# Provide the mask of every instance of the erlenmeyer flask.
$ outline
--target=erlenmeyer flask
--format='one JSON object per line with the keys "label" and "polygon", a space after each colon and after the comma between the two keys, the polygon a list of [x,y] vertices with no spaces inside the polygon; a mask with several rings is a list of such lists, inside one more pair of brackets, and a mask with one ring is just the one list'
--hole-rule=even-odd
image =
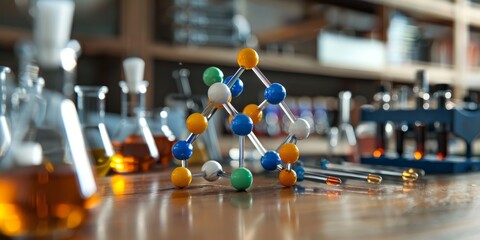
{"label": "erlenmeyer flask", "polygon": [[104,122],[105,114],[105,96],[109,89],[105,86],[81,86],[77,85],[74,89],[77,95],[77,107],[85,138],[91,154],[94,159],[98,176],[103,176],[107,175],[110,169],[111,158],[115,152]]}
{"label": "erlenmeyer flask", "polygon": [[63,95],[48,91],[27,94],[24,102],[20,107],[15,126],[12,131],[12,145],[1,159],[0,172],[0,233],[9,236],[29,236],[42,238],[49,237],[65,237],[84,222],[88,216],[88,209],[98,199],[95,194],[97,189],[95,177],[85,145],[84,139],[75,106],[71,100],[65,99]]}
{"label": "erlenmeyer flask", "polygon": [[45,88],[62,93],[68,98],[73,99],[74,95],[74,87],[76,79],[77,59],[80,55],[81,49],[79,42],[75,40],[70,40],[70,36],[75,6],[75,1],[69,0],[58,1],[54,0],[37,0],[33,9],[35,14],[33,24],[33,42],[36,62],[40,65],[41,75],[49,80],[45,84]]}
{"label": "erlenmeyer flask", "polygon": [[113,135],[113,145],[116,153],[112,158],[111,166],[114,171],[120,173],[126,173],[144,171],[150,170],[159,157],[159,153],[157,148],[151,131],[145,116],[145,95],[148,86],[148,82],[143,80],[144,62],[141,58],[127,58],[123,63],[126,81],[120,81],[120,85],[122,92],[122,100],[121,104],[122,108],[122,120],[117,132]]}

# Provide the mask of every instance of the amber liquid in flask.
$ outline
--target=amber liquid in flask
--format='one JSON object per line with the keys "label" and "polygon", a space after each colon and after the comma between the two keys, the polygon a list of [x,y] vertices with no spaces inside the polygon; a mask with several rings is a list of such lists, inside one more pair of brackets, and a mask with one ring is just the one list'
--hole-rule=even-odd
{"label": "amber liquid in flask", "polygon": [[154,135],[154,137],[155,143],[159,151],[160,160],[159,158],[160,164],[164,167],[168,167],[170,164],[172,160],[173,156],[172,151],[172,147],[176,141],[174,137],[172,141],[172,139],[166,136],[162,135]]}
{"label": "amber liquid in flask", "polygon": [[[88,218],[88,208],[95,206],[99,199],[96,193],[95,175],[88,155],[77,114],[73,103],[69,100],[58,100],[63,98],[48,97],[45,113],[46,118],[44,122],[36,118],[39,108],[35,108],[36,104],[35,100],[29,100],[19,115],[27,118],[18,120],[18,126],[15,130],[12,147],[2,161],[2,169],[0,175],[0,233],[8,237],[57,238],[66,238]],[[58,144],[57,140],[53,141],[58,149],[63,149],[64,154],[49,154],[54,149],[49,148],[55,135],[61,138],[63,144]],[[39,120],[34,125],[30,119]],[[45,137],[39,137],[39,133],[43,133]],[[32,99],[38,99],[37,95]]]}
{"label": "amber liquid in flask", "polygon": [[86,220],[88,216],[88,208],[95,206],[95,195],[87,199],[82,196],[77,182],[77,178],[75,173],[70,165],[54,165],[46,164],[44,165],[32,166],[16,168],[10,171],[3,172],[0,176],[0,232],[4,235],[11,237],[24,235],[42,237],[46,237],[55,234],[61,236],[63,232],[67,232],[76,228]]}
{"label": "amber liquid in flask", "polygon": [[120,173],[142,172],[150,170],[159,158],[159,152],[150,128],[147,122],[145,110],[145,95],[148,85],[147,81],[142,80],[144,65],[143,59],[138,58],[128,58],[123,62],[126,81],[120,81],[119,85],[122,91],[121,97],[122,113],[122,120],[117,132],[114,137],[113,144],[116,153],[112,158],[111,166],[114,171]]}
{"label": "amber liquid in flask", "polygon": [[150,170],[154,166],[155,160],[150,154],[148,146],[144,141],[142,136],[137,136],[133,135],[126,138],[124,142],[112,142],[116,153],[112,158],[111,165],[115,172],[121,173],[142,172]]}

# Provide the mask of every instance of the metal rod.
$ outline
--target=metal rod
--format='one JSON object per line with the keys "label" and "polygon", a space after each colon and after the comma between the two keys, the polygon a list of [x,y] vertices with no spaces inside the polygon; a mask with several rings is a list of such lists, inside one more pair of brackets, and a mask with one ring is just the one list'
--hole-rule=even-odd
{"label": "metal rod", "polygon": [[256,136],[252,131],[251,133],[247,135],[250,140],[257,150],[262,156],[267,152],[266,150]]}
{"label": "metal rod", "polygon": [[239,167],[242,168],[244,167],[244,159],[245,143],[245,136],[240,136],[239,139]]}
{"label": "metal rod", "polygon": [[186,140],[187,142],[192,144],[197,137],[197,134],[190,133]]}
{"label": "metal rod", "polygon": [[280,107],[291,122],[293,123],[295,122],[297,118],[296,117],[291,111],[289,107],[288,107],[284,101],[281,101],[279,105]]}
{"label": "metal rod", "polygon": [[265,100],[258,105],[258,109],[261,111],[265,109],[269,104],[267,100]]}
{"label": "metal rod", "polygon": [[272,85],[270,81],[268,79],[261,71],[258,67],[253,67],[255,68],[252,68],[253,71],[261,81],[267,88],[271,86]]}
{"label": "metal rod", "polygon": [[213,107],[215,107],[215,103],[214,105],[211,101],[204,109],[201,114],[205,116],[207,116],[211,113],[212,109],[216,109]]}
{"label": "metal rod", "polygon": [[205,175],[205,173],[203,172],[198,172],[196,173],[192,173],[192,177],[204,177]]}
{"label": "metal rod", "polygon": [[245,70],[245,68],[241,67],[235,72],[235,73],[232,77],[226,84],[229,88],[233,88],[232,87],[239,78],[241,75]]}
{"label": "metal rod", "polygon": [[276,151],[278,152],[281,147],[292,139],[293,135],[288,135],[281,144],[277,147]]}

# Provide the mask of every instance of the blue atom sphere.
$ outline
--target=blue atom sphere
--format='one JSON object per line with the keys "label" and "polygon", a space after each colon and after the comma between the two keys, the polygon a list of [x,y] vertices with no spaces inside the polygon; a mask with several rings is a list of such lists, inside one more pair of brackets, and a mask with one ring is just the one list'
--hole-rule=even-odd
{"label": "blue atom sphere", "polygon": [[266,88],[264,94],[265,99],[271,104],[276,105],[274,104],[278,104],[284,100],[286,96],[286,90],[282,85],[277,83],[273,83],[270,87]]}
{"label": "blue atom sphere", "polygon": [[234,134],[241,136],[245,136],[251,133],[253,129],[253,123],[252,119],[248,116],[244,114],[237,114],[233,119],[231,123],[231,130],[232,130]]}
{"label": "blue atom sphere", "polygon": [[174,157],[180,160],[185,160],[189,159],[192,155],[193,151],[193,146],[188,142],[184,140],[181,140],[174,144],[174,145],[172,148],[172,150]]}
{"label": "blue atom sphere", "polygon": [[299,166],[295,168],[294,171],[296,172],[297,176],[297,181],[299,181],[299,182],[304,180],[305,169],[301,166]]}
{"label": "blue atom sphere", "polygon": [[[243,91],[244,85],[242,80],[238,78],[236,82],[234,84],[230,89],[233,98],[234,97],[238,97]],[[225,84],[232,79],[233,75],[226,77],[224,81]]]}
{"label": "blue atom sphere", "polygon": [[281,164],[281,160],[279,155],[277,152],[273,151],[267,151],[261,159],[261,164],[264,169],[270,171],[275,170],[277,167],[277,165]]}

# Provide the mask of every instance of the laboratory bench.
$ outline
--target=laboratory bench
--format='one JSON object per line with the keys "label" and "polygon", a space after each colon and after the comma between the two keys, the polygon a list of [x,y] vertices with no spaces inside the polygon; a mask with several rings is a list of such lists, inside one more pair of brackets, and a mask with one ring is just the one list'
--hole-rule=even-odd
{"label": "laboratory bench", "polygon": [[[480,197],[480,173],[428,176],[415,182],[407,182],[388,180],[378,185],[374,185],[354,180],[350,180],[339,186],[330,186],[315,182],[300,182],[294,187],[286,188],[278,184],[277,173],[255,173],[253,186],[246,191],[235,191],[227,178],[221,178],[215,182],[208,182],[202,178],[194,178],[192,184],[184,189],[176,189],[170,182],[171,168],[147,173],[120,175],[113,175],[98,179],[99,196],[101,200],[98,206],[92,209],[86,222],[72,235],[70,239],[478,239],[480,235]],[[190,167],[193,173],[200,171],[199,167]]]}

